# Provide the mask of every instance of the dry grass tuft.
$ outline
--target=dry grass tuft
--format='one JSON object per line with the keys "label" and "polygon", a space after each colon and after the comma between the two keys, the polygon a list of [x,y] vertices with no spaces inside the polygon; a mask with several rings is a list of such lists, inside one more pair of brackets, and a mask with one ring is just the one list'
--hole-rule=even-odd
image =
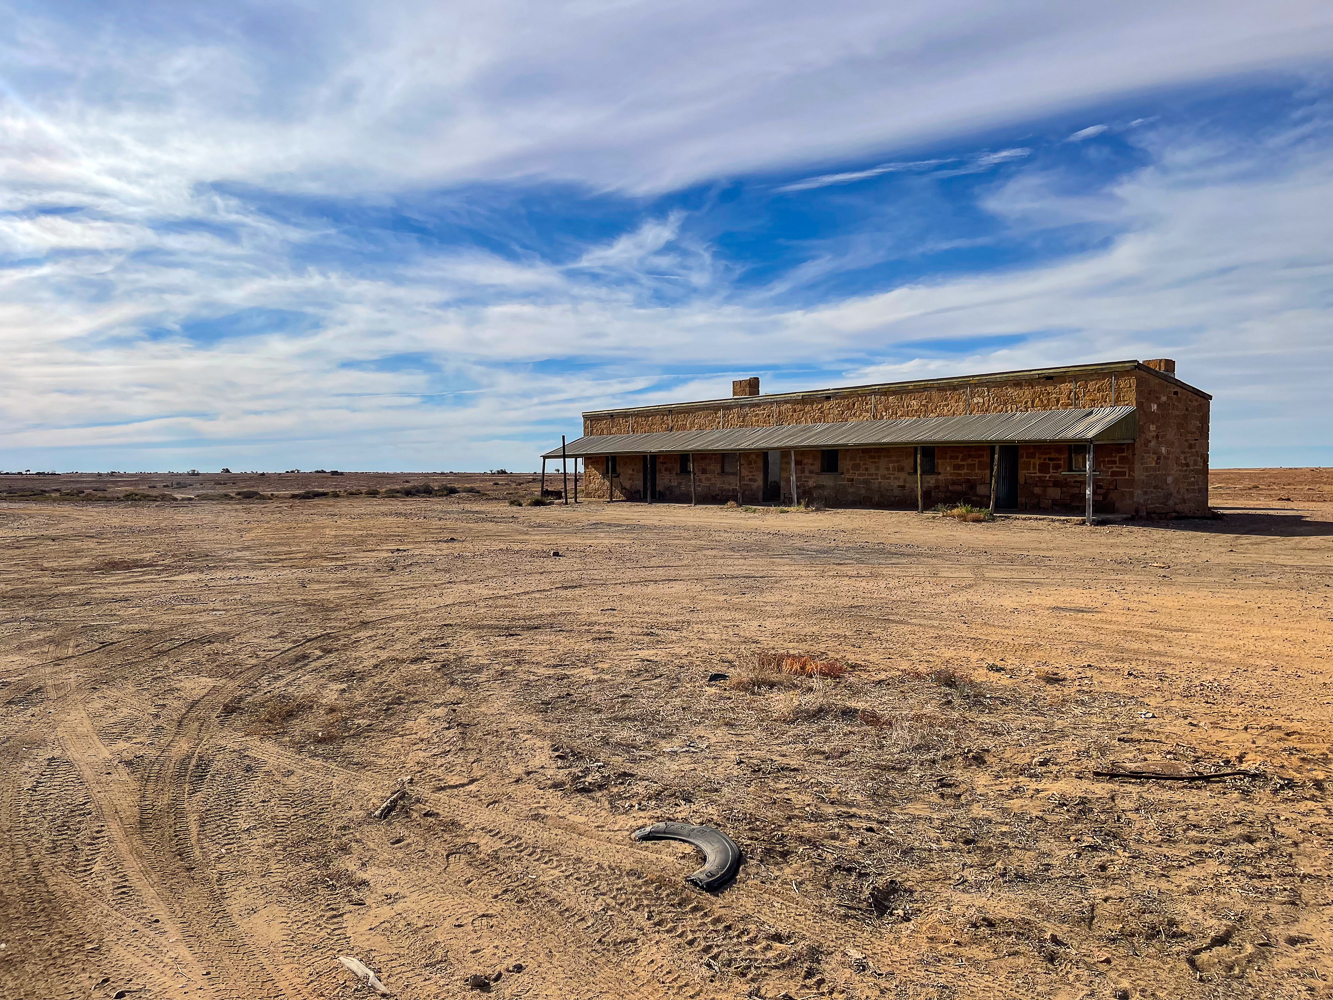
{"label": "dry grass tuft", "polygon": [[848,664],[840,660],[820,659],[812,656],[762,651],[751,655],[742,661],[741,670],[732,677],[727,685],[733,689],[753,693],[760,690],[772,688],[795,688],[805,686],[809,681],[818,679],[835,680],[842,677],[848,671]]}
{"label": "dry grass tuft", "polygon": [[758,665],[762,668],[790,675],[806,677],[822,677],[832,679],[840,678],[847,672],[848,666],[843,660],[822,660],[811,656],[782,653],[762,652],[757,655]]}
{"label": "dry grass tuft", "polygon": [[941,504],[933,509],[937,512],[963,522],[987,522],[995,520],[994,514],[987,508],[979,508],[966,503],[959,504]]}

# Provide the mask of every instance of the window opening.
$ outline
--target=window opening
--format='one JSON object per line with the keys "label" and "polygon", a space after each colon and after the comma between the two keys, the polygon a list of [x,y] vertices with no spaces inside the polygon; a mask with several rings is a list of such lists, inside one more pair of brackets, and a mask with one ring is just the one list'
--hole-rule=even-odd
{"label": "window opening", "polygon": [[[1084,473],[1088,471],[1087,467],[1088,451],[1086,444],[1070,444],[1069,449],[1069,468],[1070,472]],[[1095,457],[1093,471],[1095,471]]]}
{"label": "window opening", "polygon": [[[936,450],[934,446],[924,446],[920,448],[920,472],[924,475],[936,474]],[[914,473],[919,470],[913,468]]]}
{"label": "window opening", "polygon": [[821,473],[826,474],[837,473],[839,470],[839,451],[835,449],[821,450]]}

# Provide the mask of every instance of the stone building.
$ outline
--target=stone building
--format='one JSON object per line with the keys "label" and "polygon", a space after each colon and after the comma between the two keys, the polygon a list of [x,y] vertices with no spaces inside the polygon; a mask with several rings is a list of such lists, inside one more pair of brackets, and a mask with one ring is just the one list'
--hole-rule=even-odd
{"label": "stone building", "polygon": [[[1208,512],[1209,395],[1176,378],[1174,361],[1160,358],[763,395],[757,378],[735,381],[731,398],[584,413],[584,435],[566,446],[565,456],[584,460],[587,499],[687,502],[793,503],[814,500],[828,505],[926,509],[941,503],[992,504],[999,510],[1197,516]],[[543,459],[561,458],[556,448]]]}

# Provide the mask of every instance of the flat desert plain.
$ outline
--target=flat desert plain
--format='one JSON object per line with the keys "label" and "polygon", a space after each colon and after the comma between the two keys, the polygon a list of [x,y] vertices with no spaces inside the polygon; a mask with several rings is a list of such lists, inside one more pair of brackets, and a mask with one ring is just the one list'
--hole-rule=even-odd
{"label": "flat desert plain", "polygon": [[[362,961],[396,997],[648,998],[1327,997],[1332,960],[1333,469],[1215,472],[1216,520],[1104,524],[1016,517],[981,524],[887,510],[799,512],[615,503],[517,507],[503,501],[535,490],[533,476],[342,476],[336,496],[290,499],[288,493],[331,488],[331,477],[41,477],[5,477],[0,513],[0,997],[19,998],[325,998],[375,995],[339,958]],[[634,842],[632,831],[661,819],[710,824],[733,836],[746,855],[736,881],[710,895],[683,882],[700,858],[687,844]],[[782,673],[763,664],[788,652],[848,666],[838,678]],[[365,496],[364,489],[424,481],[476,488],[448,496]],[[192,500],[89,500],[92,494],[192,495]]]}

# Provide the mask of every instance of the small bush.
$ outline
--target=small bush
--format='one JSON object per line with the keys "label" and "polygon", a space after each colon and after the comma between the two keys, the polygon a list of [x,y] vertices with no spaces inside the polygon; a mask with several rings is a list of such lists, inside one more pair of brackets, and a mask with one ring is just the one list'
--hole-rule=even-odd
{"label": "small bush", "polygon": [[262,494],[258,491],[249,489],[237,491],[236,496],[242,499],[254,499],[261,498]]}
{"label": "small bush", "polygon": [[293,499],[310,499],[321,498],[329,496],[328,491],[318,490],[308,490],[293,494]]}
{"label": "small bush", "polygon": [[364,490],[364,495],[369,496],[376,496],[380,495],[380,489],[371,487]]}
{"label": "small bush", "polygon": [[995,520],[994,514],[987,508],[978,508],[966,503],[952,505],[944,504],[937,505],[936,511],[950,517],[966,522],[986,522]]}
{"label": "small bush", "polygon": [[523,501],[519,499],[510,499],[508,502],[509,505],[519,507],[523,506]]}
{"label": "small bush", "polygon": [[553,501],[540,497],[532,497],[527,502],[528,506],[538,507],[551,505]]}
{"label": "small bush", "polygon": [[847,670],[847,663],[836,660],[821,660],[813,657],[782,653],[761,652],[757,656],[758,664],[762,667],[791,675],[809,677],[822,677],[836,679],[844,675]]}
{"label": "small bush", "polygon": [[768,688],[793,688],[802,686],[808,680],[818,678],[836,680],[846,673],[848,666],[845,662],[837,660],[823,660],[808,656],[762,651],[752,655],[743,663],[741,671],[731,679],[728,686],[736,690],[752,692]]}
{"label": "small bush", "polygon": [[461,493],[478,494],[481,492],[476,486],[468,486],[460,487],[457,491]]}

